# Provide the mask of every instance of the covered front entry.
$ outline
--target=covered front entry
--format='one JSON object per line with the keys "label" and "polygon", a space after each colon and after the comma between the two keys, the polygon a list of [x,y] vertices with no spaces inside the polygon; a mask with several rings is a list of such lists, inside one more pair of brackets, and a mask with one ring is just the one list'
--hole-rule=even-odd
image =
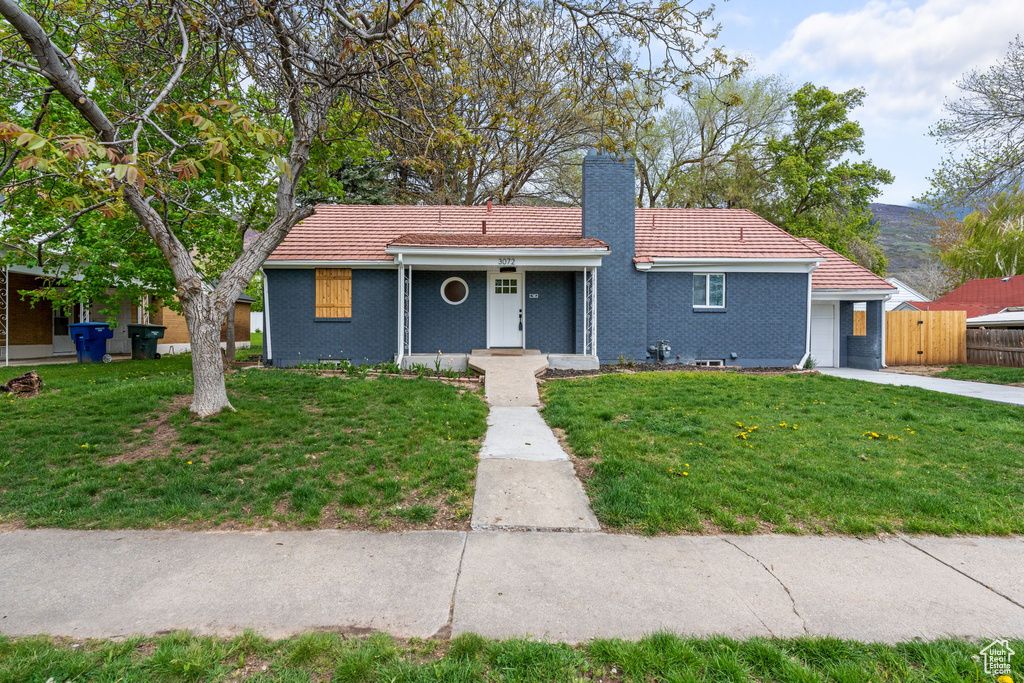
{"label": "covered front entry", "polygon": [[487,348],[523,348],[525,343],[524,324],[525,305],[524,300],[525,292],[523,273],[493,272],[488,274],[487,305]]}

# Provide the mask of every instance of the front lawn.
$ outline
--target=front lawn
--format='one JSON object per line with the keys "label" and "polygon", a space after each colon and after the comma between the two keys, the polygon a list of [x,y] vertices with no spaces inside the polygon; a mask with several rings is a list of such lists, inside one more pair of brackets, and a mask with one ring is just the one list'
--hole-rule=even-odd
{"label": "front lawn", "polygon": [[[46,386],[36,398],[2,398],[0,411],[0,524],[78,528],[219,527],[464,528],[470,515],[478,445],[485,429],[486,406],[477,394],[425,379],[326,377],[276,370],[251,369],[228,376],[228,392],[238,412],[228,412],[201,422],[187,410],[191,388],[190,356],[168,356],[156,361],[127,361],[101,365],[51,365],[36,367]],[[0,383],[29,368],[0,368]]]}
{"label": "front lawn", "polygon": [[[696,681],[804,683],[818,681],[916,683],[978,683],[995,681],[983,672],[977,656],[986,643],[955,639],[887,645],[826,638],[770,639],[686,638],[655,633],[639,641],[597,640],[576,646],[519,639],[492,641],[467,633],[448,641],[414,639],[401,644],[381,632],[365,638],[343,638],[333,633],[315,632],[275,642],[248,632],[231,640],[177,633],[157,638],[136,637],[117,641],[74,641],[42,638],[0,639],[0,682],[49,681],[195,682],[200,681],[307,682],[312,680],[345,683],[377,681],[476,683],[496,681],[514,683],[594,681],[619,681],[642,683],[650,681]],[[1024,641],[1009,641],[1010,648],[1021,653]],[[1014,666],[1010,676],[1019,677],[1019,667]]]}
{"label": "front lawn", "polygon": [[890,387],[819,375],[760,376],[729,373],[649,373],[550,381],[543,388],[544,416],[553,427],[564,429],[577,458],[596,516],[608,527],[651,534],[683,532],[755,532],[871,534],[881,532],[956,534],[1024,534],[1024,408],[902,387]]}
{"label": "front lawn", "polygon": [[933,376],[962,380],[966,380],[1002,384],[1017,384],[1024,385],[1024,368],[992,366],[962,365],[949,366],[945,371],[936,374]]}

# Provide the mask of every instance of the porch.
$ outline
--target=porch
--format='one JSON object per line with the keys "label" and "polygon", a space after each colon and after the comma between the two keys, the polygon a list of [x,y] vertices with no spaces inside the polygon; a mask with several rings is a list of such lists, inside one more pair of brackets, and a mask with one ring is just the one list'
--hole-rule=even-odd
{"label": "porch", "polygon": [[396,361],[405,368],[418,364],[455,369],[471,367],[471,358],[493,355],[544,355],[557,367],[597,367],[597,269],[609,249],[601,241],[576,238],[504,237],[480,235],[433,235],[411,235],[394,240],[385,250],[395,258],[397,283]]}

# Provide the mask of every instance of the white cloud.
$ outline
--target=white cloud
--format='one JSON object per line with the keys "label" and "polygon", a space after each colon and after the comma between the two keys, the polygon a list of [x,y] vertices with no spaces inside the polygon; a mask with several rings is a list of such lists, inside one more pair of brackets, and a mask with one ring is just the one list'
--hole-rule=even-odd
{"label": "white cloud", "polygon": [[897,0],[870,0],[861,9],[845,13],[820,13],[805,18],[762,65],[762,69],[786,74],[798,85],[807,80],[836,89],[864,86],[867,91],[866,116],[892,127],[909,121],[933,121],[940,117],[943,98],[957,96],[956,82],[967,70],[986,68],[1005,54],[1009,43],[1024,25],[1024,3],[1019,0],[927,0],[916,6]]}

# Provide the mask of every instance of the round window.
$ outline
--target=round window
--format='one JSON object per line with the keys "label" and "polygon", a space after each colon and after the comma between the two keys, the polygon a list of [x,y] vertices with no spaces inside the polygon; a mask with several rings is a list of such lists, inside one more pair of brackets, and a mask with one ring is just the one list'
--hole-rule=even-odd
{"label": "round window", "polygon": [[456,277],[445,279],[441,287],[441,294],[443,299],[449,304],[456,305],[463,303],[466,299],[468,295],[468,285],[463,279]]}

